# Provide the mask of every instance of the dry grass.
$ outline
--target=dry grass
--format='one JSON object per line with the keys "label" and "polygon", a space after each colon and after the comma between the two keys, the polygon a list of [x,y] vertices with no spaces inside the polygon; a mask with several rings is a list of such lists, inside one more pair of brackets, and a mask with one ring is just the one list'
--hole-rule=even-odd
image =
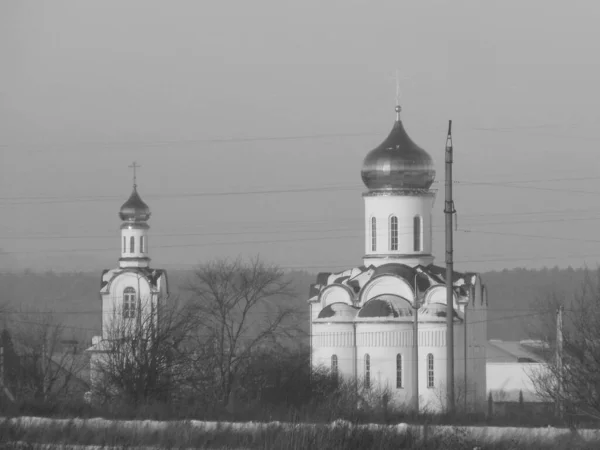
{"label": "dry grass", "polygon": [[266,424],[250,423],[242,424],[186,421],[170,422],[138,421],[109,421],[101,419],[84,420],[80,419],[60,420],[33,418],[3,419],[0,425],[0,442],[40,443],[62,445],[107,446],[124,448],[137,447],[174,448],[228,448],[301,450],[309,448],[330,449],[472,449],[478,447],[486,450],[495,449],[570,449],[579,450],[600,448],[600,438],[587,436],[587,443],[581,435],[568,432],[559,437],[535,433],[507,431],[504,435],[493,430],[478,433],[467,427],[452,427],[359,425],[346,422],[338,422],[331,424],[286,424],[277,422]]}

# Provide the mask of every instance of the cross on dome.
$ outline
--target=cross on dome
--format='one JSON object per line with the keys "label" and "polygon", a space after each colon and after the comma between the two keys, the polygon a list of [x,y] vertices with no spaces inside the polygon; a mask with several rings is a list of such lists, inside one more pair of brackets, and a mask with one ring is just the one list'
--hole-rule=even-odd
{"label": "cross on dome", "polygon": [[128,167],[133,169],[133,187],[135,188],[137,187],[136,178],[136,173],[137,175],[136,169],[141,167],[142,166],[138,165],[135,161],[130,165]]}

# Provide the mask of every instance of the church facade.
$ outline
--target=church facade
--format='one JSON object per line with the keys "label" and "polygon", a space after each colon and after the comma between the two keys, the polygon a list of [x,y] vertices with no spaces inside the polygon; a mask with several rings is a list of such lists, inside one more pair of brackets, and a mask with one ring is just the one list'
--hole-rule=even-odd
{"label": "church facade", "polygon": [[[338,273],[320,273],[309,294],[311,350],[311,364],[314,368],[323,367],[339,378],[358,382],[363,396],[368,398],[370,393],[385,393],[396,408],[411,408],[417,399],[419,411],[443,411],[446,406],[446,301],[445,268],[435,265],[432,250],[432,214],[436,193],[431,188],[435,178],[434,160],[408,136],[400,118],[400,107],[396,106],[397,117],[389,136],[365,157],[361,175],[367,190],[363,195],[365,210],[365,252],[362,265]],[[484,410],[486,402],[486,385],[487,297],[485,288],[478,273],[454,273],[453,280],[455,396],[457,407],[464,405],[470,410]]]}
{"label": "church facade", "polygon": [[168,298],[168,284],[166,270],[150,268],[148,232],[149,228],[148,221],[151,215],[149,207],[143,201],[138,193],[134,178],[133,191],[128,199],[122,206],[119,212],[119,216],[122,222],[119,244],[121,254],[116,268],[104,270],[101,275],[100,296],[102,307],[102,335],[93,337],[91,349],[86,350],[91,353],[91,375],[92,393],[102,380],[101,367],[108,359],[108,354],[115,351],[114,343],[119,340],[141,334],[139,329],[158,326],[160,308]]}

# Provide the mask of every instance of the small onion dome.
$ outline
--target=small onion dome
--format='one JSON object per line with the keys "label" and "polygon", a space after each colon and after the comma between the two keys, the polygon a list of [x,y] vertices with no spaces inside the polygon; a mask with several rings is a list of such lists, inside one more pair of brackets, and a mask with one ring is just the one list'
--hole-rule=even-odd
{"label": "small onion dome", "polygon": [[346,303],[338,302],[329,305],[322,309],[318,315],[317,319],[326,319],[325,321],[331,322],[336,321],[340,321],[344,322],[349,321],[353,321],[357,314],[359,308],[350,305]]}
{"label": "small onion dome", "polygon": [[382,294],[373,298],[366,302],[359,312],[357,317],[362,319],[373,318],[380,318],[393,319],[412,316],[412,307],[410,302],[402,297],[392,294]]}
{"label": "small onion dome", "polygon": [[119,217],[124,221],[147,221],[150,217],[151,214],[148,206],[140,197],[135,186],[134,185],[133,191],[129,198],[122,206],[119,213]]}
{"label": "small onion dome", "polygon": [[395,123],[387,139],[376,148],[369,152],[365,158],[361,173],[362,179],[368,190],[428,190],[435,179],[435,171],[433,159],[426,151],[413,142],[404,129],[402,122],[398,119]]}

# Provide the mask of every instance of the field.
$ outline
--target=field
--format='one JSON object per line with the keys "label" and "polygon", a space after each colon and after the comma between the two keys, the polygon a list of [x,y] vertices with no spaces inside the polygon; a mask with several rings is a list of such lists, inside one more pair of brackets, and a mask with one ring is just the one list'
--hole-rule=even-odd
{"label": "field", "polygon": [[409,425],[404,423],[396,425],[358,424],[342,421],[336,421],[330,424],[285,423],[277,422],[263,423],[249,422],[243,423],[196,421],[116,421],[97,418],[91,419],[51,419],[34,417],[0,418],[0,440],[5,448],[134,448],[196,448],[227,449],[395,449],[529,449],[600,449],[600,430],[572,430],[557,428],[471,427]]}

